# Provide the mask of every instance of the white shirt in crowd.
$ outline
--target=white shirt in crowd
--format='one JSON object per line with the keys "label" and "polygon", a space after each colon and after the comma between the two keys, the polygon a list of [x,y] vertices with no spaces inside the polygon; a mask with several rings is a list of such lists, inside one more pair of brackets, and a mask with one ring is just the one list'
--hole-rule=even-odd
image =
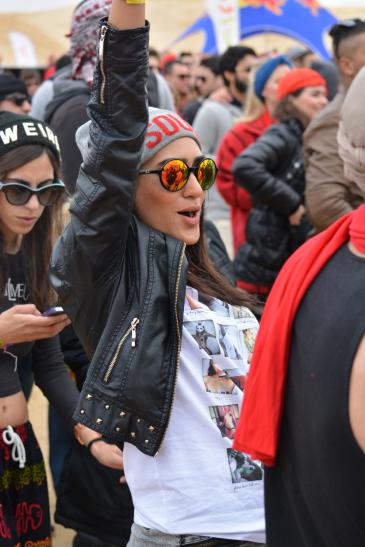
{"label": "white shirt in crowd", "polygon": [[213,298],[207,303],[199,302],[197,290],[188,288],[185,304],[181,354],[175,397],[165,438],[158,454],[154,458],[145,455],[134,446],[126,442],[124,449],[124,468],[135,506],[135,522],[141,526],[169,534],[192,534],[263,543],[265,538],[263,487],[263,471],[259,462],[251,460],[248,455],[232,450],[232,443],[242,402],[245,379],[249,368],[252,346],[258,327],[257,320],[247,308],[235,307]]}

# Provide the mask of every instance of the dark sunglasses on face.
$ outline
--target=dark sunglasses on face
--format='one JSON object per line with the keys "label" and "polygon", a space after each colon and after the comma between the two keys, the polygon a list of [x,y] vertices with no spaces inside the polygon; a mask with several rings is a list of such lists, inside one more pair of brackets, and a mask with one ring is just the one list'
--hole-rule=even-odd
{"label": "dark sunglasses on face", "polygon": [[24,181],[16,179],[9,179],[3,182],[0,182],[0,191],[4,192],[6,199],[11,205],[20,206],[24,205],[29,202],[32,196],[36,195],[40,204],[43,206],[49,206],[55,203],[61,194],[65,189],[64,183],[59,179],[57,179],[46,181],[44,185],[36,189],[32,188]]}
{"label": "dark sunglasses on face", "polygon": [[28,101],[28,97],[24,94],[15,92],[15,93],[10,94],[5,97],[5,100],[11,101],[12,102],[19,107],[22,106],[25,101]]}
{"label": "dark sunglasses on face", "polygon": [[181,190],[187,183],[192,172],[194,174],[198,182],[203,190],[207,190],[212,187],[215,181],[218,169],[213,159],[209,158],[202,158],[196,166],[190,168],[185,161],[180,159],[174,159],[168,160],[163,164],[161,168],[153,170],[143,170],[138,173],[141,174],[158,174],[161,183],[164,188],[171,192],[176,192]]}

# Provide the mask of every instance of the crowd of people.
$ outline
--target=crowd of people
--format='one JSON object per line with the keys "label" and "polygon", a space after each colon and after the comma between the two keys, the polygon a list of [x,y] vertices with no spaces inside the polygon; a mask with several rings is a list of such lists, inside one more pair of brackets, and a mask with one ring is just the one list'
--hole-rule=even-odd
{"label": "crowd of people", "polygon": [[150,46],[144,0],[83,0],[75,9],[71,23],[69,52],[42,76],[38,70],[0,72],[0,291],[0,544],[6,547],[48,546],[53,540],[44,461],[28,415],[27,403],[34,381],[49,399],[50,468],[57,497],[55,521],[76,531],[73,547],[225,546],[258,547],[359,547],[364,544],[363,491],[365,440],[364,416],[365,374],[364,309],[365,237],[365,144],[363,87],[365,80],[365,19],[341,20],[330,29],[334,59],[325,61],[307,48],[295,47],[283,52],[261,52],[245,45],[230,46],[222,55],[160,52]]}

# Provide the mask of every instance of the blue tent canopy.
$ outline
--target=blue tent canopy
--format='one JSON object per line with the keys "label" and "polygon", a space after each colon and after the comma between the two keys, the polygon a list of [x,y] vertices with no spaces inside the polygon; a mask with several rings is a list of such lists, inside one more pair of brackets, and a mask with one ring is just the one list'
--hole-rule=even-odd
{"label": "blue tent canopy", "polygon": [[[246,5],[240,8],[240,38],[244,39],[257,34],[268,33],[275,33],[292,38],[301,42],[325,59],[329,59],[330,55],[324,41],[327,31],[337,20],[328,10],[316,5],[315,0],[275,0],[271,0],[271,9],[263,5],[258,7],[251,5]],[[208,15],[204,15],[178,37],[175,43],[197,32],[203,32],[205,36],[205,41],[202,51],[209,54],[217,53],[216,39],[213,22]],[[258,4],[258,0],[253,3]]]}

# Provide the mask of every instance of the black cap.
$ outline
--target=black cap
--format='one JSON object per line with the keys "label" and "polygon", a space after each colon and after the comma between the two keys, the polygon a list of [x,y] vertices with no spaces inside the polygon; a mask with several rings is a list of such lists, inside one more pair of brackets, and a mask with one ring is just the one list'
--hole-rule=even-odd
{"label": "black cap", "polygon": [[23,145],[32,144],[42,145],[48,147],[53,153],[60,163],[60,151],[57,137],[51,128],[46,124],[37,119],[27,115],[20,114],[4,111],[0,111],[0,156],[11,150]]}
{"label": "black cap", "polygon": [[0,100],[4,100],[6,96],[15,93],[21,93],[27,96],[27,92],[26,87],[24,81],[17,78],[11,74],[4,73],[0,75]]}

